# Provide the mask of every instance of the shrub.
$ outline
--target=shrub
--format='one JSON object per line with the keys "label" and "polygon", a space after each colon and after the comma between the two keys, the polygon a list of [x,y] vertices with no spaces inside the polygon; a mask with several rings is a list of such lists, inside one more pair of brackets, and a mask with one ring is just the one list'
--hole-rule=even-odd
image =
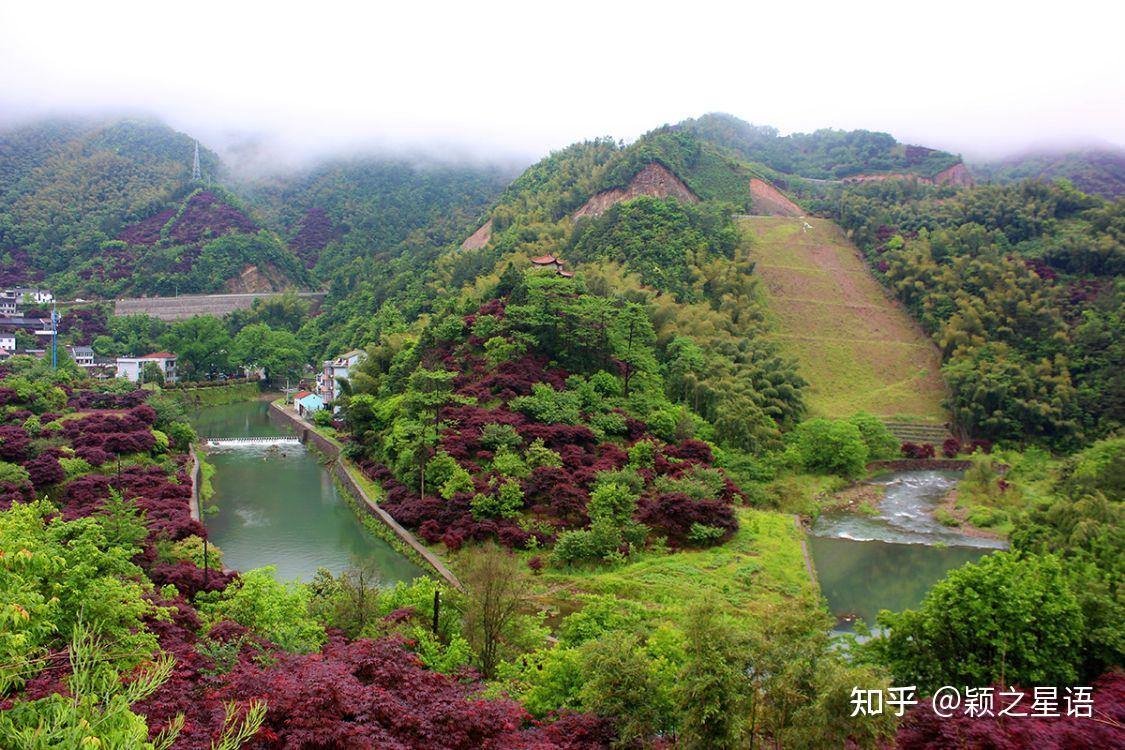
{"label": "shrub", "polygon": [[62,482],[66,477],[65,473],[57,458],[48,454],[42,454],[24,464],[32,484],[38,489]]}
{"label": "shrub", "polygon": [[66,481],[69,481],[80,476],[91,473],[93,469],[92,465],[85,459],[78,457],[73,458],[60,458],[59,462],[64,472]]}
{"label": "shrub", "polygon": [[512,425],[506,424],[489,423],[482,426],[480,443],[490,450],[495,451],[502,447],[516,449],[522,446],[523,441],[520,435]]}
{"label": "shrub", "polygon": [[627,488],[634,497],[639,497],[644,489],[644,478],[633,468],[628,467],[617,470],[608,470],[596,472],[592,488],[596,490],[605,485],[615,484]]}
{"label": "shrub", "polygon": [[858,428],[868,451],[868,460],[891,458],[895,457],[898,447],[898,442],[883,422],[873,415],[861,412],[851,417],[849,421]]}
{"label": "shrub", "polygon": [[514,478],[525,478],[530,475],[530,471],[519,454],[506,447],[502,447],[494,454],[492,465],[494,470],[505,477]]}
{"label": "shrub", "polygon": [[656,452],[656,446],[651,440],[642,440],[635,443],[628,449],[629,465],[634,468],[651,468],[654,464]]}
{"label": "shrub", "polygon": [[157,453],[163,453],[168,450],[170,443],[168,435],[162,431],[154,429],[152,431],[154,442],[154,446],[152,450]]}
{"label": "shrub", "polygon": [[332,411],[325,409],[320,409],[313,412],[312,421],[316,426],[325,427],[331,427],[334,421],[334,417]]}
{"label": "shrub", "polygon": [[942,445],[942,452],[943,456],[950,459],[954,458],[962,452],[962,446],[961,441],[954,437],[950,437],[945,440]]}
{"label": "shrub", "polygon": [[0,484],[6,483],[19,484],[29,481],[30,477],[28,471],[20,465],[3,461],[0,461]]}
{"label": "shrub", "polygon": [[[653,498],[647,499],[642,503],[637,516],[639,521],[666,537],[672,546],[706,545],[715,543],[736,530],[738,525],[732,509],[728,505],[712,500],[695,500],[682,493],[662,493]],[[696,529],[693,537],[693,529],[697,526],[719,529],[719,533]]]}
{"label": "shrub", "polygon": [[841,420],[813,419],[799,424],[794,432],[794,442],[800,462],[807,470],[833,473],[848,477],[857,476],[863,472],[868,458],[868,449],[859,428],[850,422]]}
{"label": "shrub", "polygon": [[457,493],[467,493],[472,491],[474,487],[473,479],[469,472],[459,465],[457,465],[443,484],[439,487],[439,493],[442,498],[446,500],[451,500]]}
{"label": "shrub", "polygon": [[501,484],[495,495],[477,494],[472,498],[470,505],[473,517],[479,520],[485,518],[511,518],[518,515],[524,504],[523,492],[518,481],[514,479],[509,479]]}
{"label": "shrub", "polygon": [[525,454],[525,461],[528,468],[532,470],[544,467],[562,467],[562,461],[558,453],[547,448],[541,438],[537,438],[529,445]]}
{"label": "shrub", "polygon": [[196,441],[198,436],[192,427],[187,422],[177,421],[169,424],[167,428],[167,433],[173,447],[179,451],[186,451],[189,445]]}
{"label": "shrub", "polygon": [[544,424],[556,424],[577,425],[581,422],[580,405],[580,397],[574,392],[557,390],[543,383],[534,383],[531,395],[518,397],[509,402],[510,408]]}
{"label": "shrub", "polygon": [[935,458],[936,454],[934,446],[930,444],[916,444],[910,441],[902,443],[900,450],[903,456],[907,458],[919,460]]}

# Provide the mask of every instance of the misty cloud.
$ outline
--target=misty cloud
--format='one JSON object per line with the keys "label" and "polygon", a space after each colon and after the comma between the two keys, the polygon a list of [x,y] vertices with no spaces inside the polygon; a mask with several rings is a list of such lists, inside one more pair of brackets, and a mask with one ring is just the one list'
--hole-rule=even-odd
{"label": "misty cloud", "polygon": [[962,152],[971,157],[1012,153],[1035,145],[1093,141],[1125,146],[1125,5],[1084,0],[1037,9],[1030,4],[943,3],[749,4],[739,7],[707,0],[690,4],[574,2],[546,6],[527,2],[376,4],[262,2],[167,4],[131,1],[110,4],[42,2],[4,5],[0,10],[0,121],[8,123],[49,114],[147,112],[199,137],[231,159],[259,168],[360,149],[441,153],[453,158],[506,158],[529,161],[573,141],[607,134],[631,140],[652,127],[719,110],[788,132],[828,127],[885,130],[906,141]]}

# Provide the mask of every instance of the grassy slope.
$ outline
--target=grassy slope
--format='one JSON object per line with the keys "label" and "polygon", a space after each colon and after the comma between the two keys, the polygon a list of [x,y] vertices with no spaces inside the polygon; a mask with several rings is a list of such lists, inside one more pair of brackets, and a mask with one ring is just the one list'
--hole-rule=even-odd
{"label": "grassy slope", "polygon": [[799,361],[801,374],[811,383],[806,396],[812,416],[846,417],[860,410],[896,420],[941,423],[946,417],[941,402],[945,394],[938,351],[900,307],[893,303],[868,271],[856,249],[833,222],[823,219],[806,219],[812,228],[804,229],[804,219],[760,217],[740,221],[759,274],[777,336],[786,350]]}
{"label": "grassy slope", "polygon": [[647,604],[675,617],[708,591],[746,615],[779,606],[819,606],[818,593],[807,573],[801,548],[802,533],[789,514],[738,508],[740,528],[733,538],[721,546],[699,551],[687,551],[670,554],[644,554],[636,561],[614,568],[559,570],[548,567],[536,580],[541,590],[541,601],[565,614],[582,607],[576,598],[581,594],[610,594]]}

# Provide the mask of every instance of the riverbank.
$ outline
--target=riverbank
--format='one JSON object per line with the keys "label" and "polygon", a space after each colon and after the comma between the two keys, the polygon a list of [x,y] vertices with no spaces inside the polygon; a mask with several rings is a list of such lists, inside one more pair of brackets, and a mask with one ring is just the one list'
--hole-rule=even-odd
{"label": "riverbank", "polygon": [[222,405],[237,403],[258,398],[262,392],[258,380],[227,385],[216,385],[204,387],[188,388],[179,388],[171,387],[162,389],[161,393],[179,402],[187,408]]}

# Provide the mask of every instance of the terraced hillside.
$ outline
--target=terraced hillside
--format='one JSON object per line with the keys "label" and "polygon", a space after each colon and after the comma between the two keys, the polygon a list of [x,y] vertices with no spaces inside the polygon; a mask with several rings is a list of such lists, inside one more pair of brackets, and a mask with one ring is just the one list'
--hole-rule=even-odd
{"label": "terraced hillside", "polygon": [[889,298],[880,284],[870,275],[859,254],[837,225],[826,219],[775,217],[750,217],[740,221],[766,295],[776,336],[798,361],[801,373],[811,384],[806,397],[813,416],[845,417],[861,410],[898,422],[942,423],[947,418],[941,404],[944,394],[938,351],[903,310]]}

